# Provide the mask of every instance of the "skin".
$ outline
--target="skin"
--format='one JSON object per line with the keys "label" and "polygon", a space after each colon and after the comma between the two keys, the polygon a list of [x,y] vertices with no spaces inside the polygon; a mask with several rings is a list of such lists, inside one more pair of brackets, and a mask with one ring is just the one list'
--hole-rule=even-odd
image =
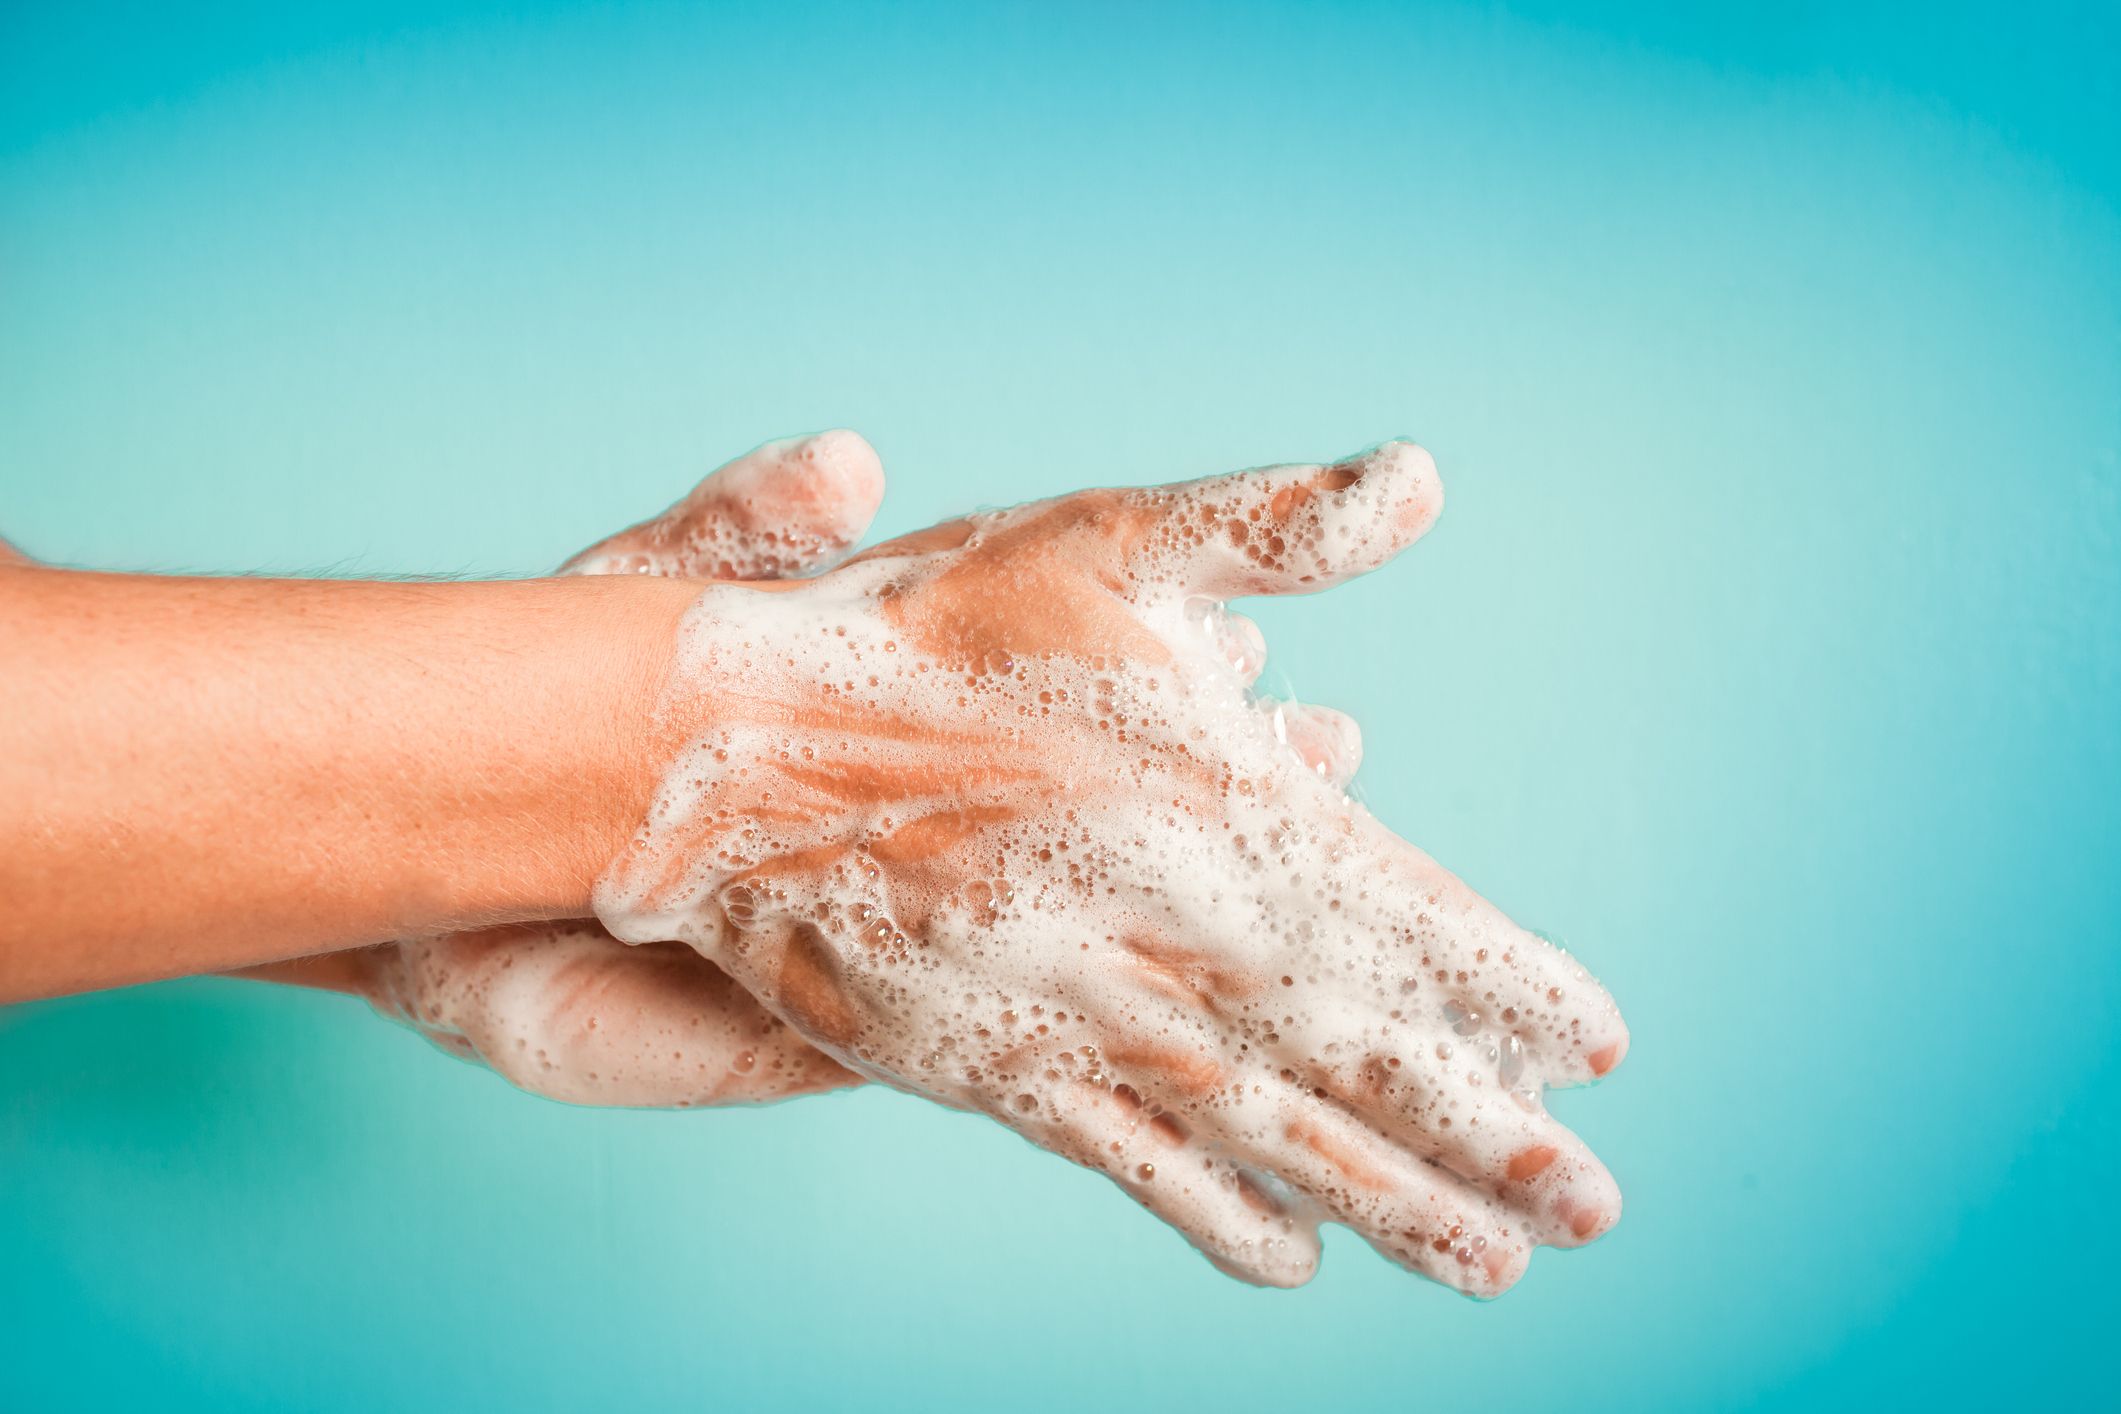
{"label": "skin", "polygon": [[[677,943],[628,947],[587,918],[406,941],[360,954],[350,969],[335,954],[281,968],[271,979],[351,990],[448,1051],[487,1066],[527,1092],[584,1105],[679,1108],[765,1103],[859,1084],[861,1079],[818,1052],[698,953]],[[849,552],[873,518],[883,493],[882,470],[872,449],[853,433],[833,432],[767,444],[711,473],[690,495],[658,516],[600,542],[567,562],[561,574],[635,574],[717,580],[765,580],[814,570]]]}
{"label": "skin", "polygon": [[[860,1075],[992,1116],[1045,1147],[1110,1175],[1233,1276],[1295,1286],[1316,1269],[1318,1221],[1343,1221],[1398,1263],[1479,1296],[1511,1285],[1533,1246],[1595,1239],[1620,1211],[1611,1176],[1539,1106],[1544,1087],[1593,1079],[1626,1053],[1626,1029],[1598,984],[1345,798],[1360,739],[1345,717],[1251,699],[1264,644],[1220,599],[1319,588],[1386,560],[1434,521],[1441,495],[1425,453],[1396,444],[1334,467],[1276,468],[1152,492],[1089,492],[905,536],[814,580],[736,583],[743,568],[802,569],[816,553],[751,485],[747,526],[770,531],[757,561],[724,528],[696,535],[668,515],[580,558],[577,575],[508,586],[181,580],[0,567],[0,789],[31,806],[0,822],[0,1000],[310,957],[301,980],[355,991],[525,1085],[565,1099],[682,1105],[800,1093]],[[866,685],[817,647],[836,625],[870,653]],[[664,564],[728,582],[665,580]],[[593,910],[633,952],[579,920]]]}
{"label": "skin", "polygon": [[[454,1055],[485,1065],[526,1091],[575,1104],[683,1108],[772,1101],[860,1084],[858,1077],[811,1047],[697,952],[676,943],[629,948],[588,918],[545,924],[516,924],[273,962],[239,970],[238,976],[354,994]],[[693,492],[654,518],[607,538],[569,560],[559,573],[760,580],[814,571],[851,551],[880,505],[884,479],[873,448],[844,431],[768,443],[709,474]],[[1236,625],[1230,652],[1257,673],[1264,646]],[[1302,723],[1339,714],[1291,707],[1300,748],[1316,750]],[[30,567],[30,557],[0,541],[0,564]],[[1329,729],[1319,743],[1339,740]]]}
{"label": "skin", "polygon": [[0,1001],[236,968],[413,936],[582,916],[601,861],[627,837],[619,820],[649,795],[664,746],[647,708],[667,672],[667,641],[696,588],[646,577],[487,583],[395,583],[200,579],[87,573],[13,565],[0,575],[0,796],[11,802],[0,823]]}
{"label": "skin", "polygon": [[[486,1065],[525,1090],[572,1103],[680,1108],[777,1100],[857,1084],[860,1080],[809,1046],[696,952],[678,945],[628,948],[588,918],[549,924],[515,925],[293,959],[241,970],[238,976],[355,994],[453,1054]],[[650,574],[673,578],[760,579],[815,569],[851,550],[876,512],[884,486],[873,450],[851,433],[835,432],[768,443],[719,469],[663,514],[606,539],[567,562],[562,574]],[[29,557],[0,541],[0,564],[30,565]]]}
{"label": "skin", "polygon": [[1305,719],[1312,770],[1245,694],[1249,664],[1209,598],[1316,590],[1380,564],[1428,529],[1441,505],[1433,463],[1417,447],[1394,443],[1338,466],[1277,468],[1148,492],[1091,492],[941,526],[893,541],[812,582],[709,590],[687,622],[665,718],[696,724],[642,832],[599,888],[598,913],[618,937],[687,940],[821,1049],[860,1074],[997,1119],[1042,1146],[1109,1175],[1234,1276],[1295,1286],[1315,1270],[1319,1219],[1345,1222],[1393,1261],[1474,1295],[1496,1295],[1519,1278],[1532,1247],[1591,1241],[1618,1218],[1619,1192],[1603,1166],[1538,1103],[1545,1085],[1583,1083],[1613,1068],[1628,1042],[1613,1002],[1572,960],[1522,930],[1347,798],[1337,781],[1360,748],[1345,719]]}

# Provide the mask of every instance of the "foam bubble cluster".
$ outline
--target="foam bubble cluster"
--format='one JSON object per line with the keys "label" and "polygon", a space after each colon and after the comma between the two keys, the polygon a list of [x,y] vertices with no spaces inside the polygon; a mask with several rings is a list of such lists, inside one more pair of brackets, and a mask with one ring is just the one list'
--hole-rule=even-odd
{"label": "foam bubble cluster", "polygon": [[852,432],[834,431],[767,443],[718,469],[685,499],[652,520],[610,538],[569,561],[562,573],[678,575],[712,579],[770,580],[810,571],[851,549],[865,531],[882,496],[882,468],[872,447]]}
{"label": "foam bubble cluster", "polygon": [[893,543],[797,590],[767,595],[730,585],[705,592],[682,627],[673,711],[706,724],[670,770],[639,838],[599,887],[599,916],[622,939],[689,942],[825,1051],[862,1074],[996,1120],[1116,1181],[1234,1275],[1271,1285],[1301,1283],[1316,1265],[1318,1220],[1343,1221],[1397,1262],[1472,1294],[1494,1294],[1516,1280],[1533,1245],[1588,1241],[1618,1217],[1619,1195],[1605,1169],[1542,1109],[1544,1087],[1588,1080],[1618,1062],[1627,1036],[1609,996],[1569,957],[1526,933],[1347,798],[1339,785],[1360,746],[1345,718],[1264,709],[1249,690],[1259,645],[1216,601],[1229,594],[1316,589],[1383,562],[1433,521],[1441,496],[1426,453],[1395,443],[1339,467],[1273,469],[1150,492],[1099,492],[973,518]]}

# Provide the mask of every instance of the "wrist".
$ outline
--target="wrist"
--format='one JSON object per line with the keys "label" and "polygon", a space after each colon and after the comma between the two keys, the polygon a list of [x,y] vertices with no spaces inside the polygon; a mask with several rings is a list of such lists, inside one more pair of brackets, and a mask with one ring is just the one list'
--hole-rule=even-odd
{"label": "wrist", "polygon": [[525,625],[538,639],[529,652],[537,691],[556,684],[543,734],[547,742],[525,741],[523,720],[507,712],[494,725],[497,749],[505,755],[519,749],[534,754],[539,841],[518,840],[495,851],[496,872],[454,910],[466,926],[586,916],[593,887],[642,824],[677,741],[665,706],[679,622],[704,587],[700,582],[644,576],[539,581],[564,600],[563,611]]}

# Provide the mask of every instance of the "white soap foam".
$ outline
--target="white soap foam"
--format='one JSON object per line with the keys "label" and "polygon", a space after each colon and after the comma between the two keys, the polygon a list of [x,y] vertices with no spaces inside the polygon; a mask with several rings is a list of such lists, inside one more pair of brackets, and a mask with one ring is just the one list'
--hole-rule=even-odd
{"label": "white soap foam", "polygon": [[606,540],[568,562],[561,573],[678,575],[712,579],[770,580],[811,572],[850,550],[866,530],[882,496],[883,474],[877,455],[865,440],[850,431],[831,432],[769,442],[717,470],[682,501],[653,520]]}

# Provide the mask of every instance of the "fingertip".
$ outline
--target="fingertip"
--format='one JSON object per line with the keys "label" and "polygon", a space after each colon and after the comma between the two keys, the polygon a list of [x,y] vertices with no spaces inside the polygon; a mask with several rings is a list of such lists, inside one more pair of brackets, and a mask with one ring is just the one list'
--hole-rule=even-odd
{"label": "fingertip", "polygon": [[817,504],[837,507],[850,517],[858,514],[863,528],[881,505],[886,482],[880,457],[868,440],[848,429],[833,429],[796,439],[781,465],[798,479],[790,489],[795,496]]}
{"label": "fingertip", "polygon": [[1247,685],[1255,683],[1263,671],[1267,660],[1267,647],[1263,633],[1254,621],[1243,615],[1225,612],[1222,616],[1219,628],[1218,648],[1240,680]]}
{"label": "fingertip", "polygon": [[1563,1231],[1557,1233],[1553,1245],[1563,1248],[1581,1247],[1595,1241],[1607,1234],[1618,1222],[1621,1211],[1620,1197],[1616,1189],[1609,1197],[1597,1202],[1564,1202],[1556,1204],[1556,1212],[1563,1225]]}
{"label": "fingertip", "polygon": [[1627,1055],[1630,1043],[1630,1038],[1623,1022],[1620,1026],[1619,1035],[1613,1040],[1588,1054],[1586,1061],[1593,1078],[1602,1078],[1617,1068]]}
{"label": "fingertip", "polygon": [[1303,1265],[1243,1265],[1210,1258],[1219,1271],[1249,1285],[1268,1290],[1296,1290],[1308,1284],[1316,1274],[1317,1265],[1315,1260]]}
{"label": "fingertip", "polygon": [[1265,1289],[1292,1290],[1304,1286],[1315,1277],[1321,1258],[1321,1244],[1315,1225],[1299,1224],[1282,1236],[1244,1241],[1235,1248],[1198,1246],[1198,1250],[1221,1272],[1247,1284]]}
{"label": "fingertip", "polygon": [[1222,596],[1309,593],[1379,568],[1426,532],[1442,508],[1442,483],[1429,452],[1412,442],[1393,440],[1328,465],[1289,465],[1261,468],[1166,490],[1168,533],[1156,548],[1178,544],[1187,566],[1183,581],[1193,592]]}
{"label": "fingertip", "polygon": [[1600,1238],[1617,1223],[1623,1206],[1620,1188],[1609,1170],[1587,1151],[1578,1157],[1560,1182],[1551,1189],[1552,1196],[1547,1208],[1553,1218],[1541,1240],[1560,1248],[1580,1247]]}
{"label": "fingertip", "polygon": [[1312,706],[1306,709],[1310,725],[1324,743],[1319,753],[1324,773],[1337,784],[1345,786],[1359,770],[1364,754],[1363,736],[1359,725],[1352,716],[1329,707]]}
{"label": "fingertip", "polygon": [[716,469],[660,515],[598,543],[562,566],[562,574],[640,573],[768,580],[820,569],[847,553],[865,534],[885,494],[881,459],[864,438],[843,428],[767,442]]}
{"label": "fingertip", "polygon": [[1433,457],[1426,449],[1411,440],[1397,439],[1380,444],[1342,464],[1357,473],[1350,486],[1368,485],[1380,492],[1394,531],[1406,544],[1424,534],[1441,514],[1444,500],[1443,484]]}
{"label": "fingertip", "polygon": [[1267,702],[1261,706],[1274,715],[1277,732],[1308,768],[1344,789],[1359,768],[1364,753],[1360,726],[1348,715],[1331,708],[1306,704]]}
{"label": "fingertip", "polygon": [[865,534],[881,504],[886,486],[880,457],[864,437],[844,428],[768,443],[719,472],[701,487],[699,514],[712,514],[715,503],[731,507],[730,519],[754,531],[775,533],[790,567],[816,568],[852,547]]}
{"label": "fingertip", "polygon": [[1468,1280],[1458,1288],[1469,1296],[1482,1301],[1494,1300],[1513,1288],[1523,1277],[1528,1269],[1531,1249],[1527,1244],[1511,1243],[1491,1243],[1468,1270]]}

